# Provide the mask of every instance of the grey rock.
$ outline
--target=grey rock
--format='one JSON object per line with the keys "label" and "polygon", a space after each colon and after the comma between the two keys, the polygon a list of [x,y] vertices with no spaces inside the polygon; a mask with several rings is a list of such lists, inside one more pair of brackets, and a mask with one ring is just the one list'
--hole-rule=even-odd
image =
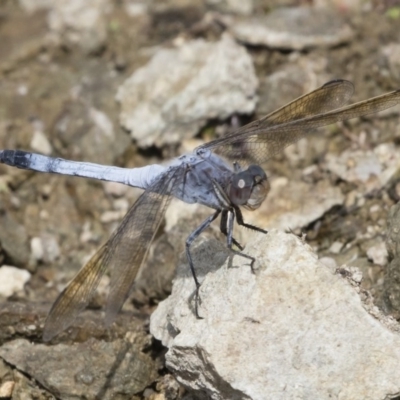
{"label": "grey rock", "polygon": [[230,27],[231,32],[238,40],[251,45],[266,46],[273,48],[296,50],[302,50],[314,47],[332,47],[350,41],[353,36],[351,28],[347,25],[339,14],[335,14],[332,10],[322,8],[300,7],[287,8],[277,9],[265,16],[259,16],[248,19],[238,20],[234,21]]}
{"label": "grey rock", "polygon": [[338,156],[334,154],[327,154],[325,161],[325,167],[345,181],[357,183],[361,185],[360,189],[367,193],[371,191],[380,189],[387,184],[400,168],[400,156],[396,146],[391,143],[384,143],[377,146],[372,150],[347,150]]}
{"label": "grey rock", "polygon": [[150,356],[142,353],[139,345],[128,338],[107,342],[90,339],[84,343],[68,345],[62,344],[51,346],[35,344],[23,339],[19,339],[8,342],[0,348],[0,356],[8,363],[15,366],[20,370],[37,380],[43,386],[62,399],[94,398],[113,399],[118,395],[132,395],[141,391],[155,379],[155,363]]}
{"label": "grey rock", "polygon": [[50,9],[54,1],[50,0],[19,0],[18,2],[21,8],[25,10],[25,11],[29,13],[33,13],[37,11],[42,10]]}
{"label": "grey rock", "polygon": [[398,325],[382,316],[377,309],[362,302],[359,295],[359,279],[354,280],[350,272],[348,280],[321,264],[309,246],[294,235],[273,231],[266,235],[258,235],[245,251],[256,258],[256,273],[251,273],[248,262],[237,256],[233,257],[230,268],[226,260],[228,253],[222,245],[215,241],[203,242],[193,253],[197,272],[202,281],[200,314],[202,319],[196,319],[193,310],[194,283],[186,265],[182,265],[175,280],[171,296],[159,305],[151,319],[151,332],[169,348],[166,358],[167,366],[185,387],[210,399],[312,399],[327,400],[331,398],[381,400],[400,394],[400,336],[395,331]]}
{"label": "grey rock", "polygon": [[[105,113],[93,107],[88,107],[84,100],[80,99],[68,103],[58,117],[54,126],[53,135],[65,145],[70,147],[70,152],[76,157],[98,163],[112,164],[119,151],[119,145],[115,142],[121,138],[116,135],[112,122]],[[105,89],[102,94],[106,95],[111,94]]]}
{"label": "grey rock", "polygon": [[48,392],[43,389],[36,386],[32,384],[32,380],[26,376],[22,373],[14,369],[13,380],[15,384],[13,388],[12,399],[19,400],[29,400],[33,399],[44,400],[53,399],[54,397]]}
{"label": "grey rock", "polygon": [[386,244],[389,256],[390,263],[387,265],[384,278],[384,292],[382,298],[387,311],[394,315],[396,318],[400,317],[400,203],[398,203],[391,207],[387,221],[387,233]]}
{"label": "grey rock", "polygon": [[245,48],[239,45],[228,35],[224,35],[219,42],[209,43],[199,39],[185,43],[179,48],[159,50],[146,66],[138,69],[120,87],[117,94],[117,99],[121,104],[120,123],[131,132],[131,136],[138,141],[138,145],[144,147],[155,145],[159,146],[180,142],[185,138],[193,137],[210,119],[225,119],[234,113],[249,114],[254,110],[257,98],[255,92],[258,84],[252,61]]}
{"label": "grey rock", "polygon": [[308,56],[304,57],[300,56],[294,61],[288,64],[281,66],[278,70],[271,74],[260,80],[259,97],[259,103],[257,107],[257,113],[260,115],[265,115],[307,93],[331,79],[326,73],[327,62],[326,58]]}
{"label": "grey rock", "polygon": [[210,7],[221,12],[228,13],[232,13],[242,15],[251,15],[254,7],[253,0],[244,0],[246,1],[240,0],[206,0],[206,4]]}
{"label": "grey rock", "polygon": [[386,73],[396,82],[400,82],[400,44],[396,43],[392,43],[387,45],[382,48],[382,54],[384,58],[385,66],[386,68],[378,69],[382,75]]}
{"label": "grey rock", "polygon": [[29,263],[30,255],[28,239],[25,227],[17,222],[9,212],[0,212],[0,242],[3,250],[11,263],[17,266],[34,267]]}

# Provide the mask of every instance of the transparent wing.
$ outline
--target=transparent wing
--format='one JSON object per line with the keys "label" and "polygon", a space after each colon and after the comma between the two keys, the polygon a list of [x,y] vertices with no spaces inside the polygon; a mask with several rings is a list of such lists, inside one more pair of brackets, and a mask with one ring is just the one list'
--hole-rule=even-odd
{"label": "transparent wing", "polygon": [[324,113],[338,108],[348,103],[354,92],[354,86],[350,81],[342,80],[334,80],[327,83],[311,92],[304,95],[263,117],[241,128],[232,134],[236,135],[242,131],[248,132],[253,129],[260,129],[304,118],[313,115]]}
{"label": "transparent wing", "polygon": [[110,291],[106,308],[107,323],[111,323],[122,306],[128,295],[140,267],[144,260],[152,240],[161,222],[170,199],[170,193],[182,173],[180,168],[174,168],[169,170],[156,182],[143,193],[125,216],[121,224],[109,239],[85,265],[63,291],[53,305],[46,320],[43,334],[43,338],[46,342],[70,326],[78,315],[87,305],[107,268],[111,268],[111,276]]}
{"label": "transparent wing", "polygon": [[69,284],[60,294],[53,305],[47,317],[43,333],[43,341],[49,341],[56,335],[69,327],[80,312],[86,307],[107,267],[107,244],[105,244],[90,259]]}
{"label": "transparent wing", "polygon": [[396,105],[400,100],[400,94],[399,90],[344,107],[337,109],[337,105],[343,104],[351,94],[352,85],[345,81],[333,81],[287,105],[266,117],[243,127],[232,134],[205,144],[200,148],[210,149],[228,158],[235,160],[244,160],[252,163],[261,164],[274,155],[280,152],[286,147],[302,138],[311,130],[340,121],[374,113]]}

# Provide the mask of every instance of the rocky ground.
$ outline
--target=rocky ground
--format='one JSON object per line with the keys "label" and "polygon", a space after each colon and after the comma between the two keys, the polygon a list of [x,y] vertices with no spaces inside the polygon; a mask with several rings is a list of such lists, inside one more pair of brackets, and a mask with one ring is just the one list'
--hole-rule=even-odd
{"label": "rocky ground", "polygon": [[[182,252],[186,236],[210,213],[206,208],[172,203],[130,297],[112,328],[104,329],[102,309],[107,295],[108,277],[103,278],[94,299],[70,329],[44,345],[41,337],[45,316],[60,291],[102,243],[106,241],[141,192],[121,185],[77,178],[42,174],[0,166],[0,397],[16,399],[87,399],[295,398],[382,399],[400,396],[399,380],[390,361],[400,358],[397,320],[400,316],[400,277],[398,266],[398,208],[393,206],[400,200],[399,169],[400,105],[379,114],[326,127],[306,136],[264,165],[273,189],[259,211],[244,214],[248,221],[273,231],[269,242],[238,228],[234,235],[264,264],[276,260],[276,267],[260,273],[258,283],[245,266],[241,270],[220,268],[228,255],[215,239],[222,239],[217,225],[204,235],[195,252],[200,268],[213,271],[202,295],[204,313],[213,316],[199,326],[186,309],[194,287],[183,290],[181,278],[186,278]],[[0,5],[0,149],[22,149],[65,158],[128,167],[136,167],[167,160],[264,115],[332,79],[341,78],[355,83],[354,102],[400,88],[400,6],[396,1],[326,0],[171,0],[165,1],[93,0],[87,1],[5,0]],[[265,367],[258,347],[247,353],[250,346],[239,338],[260,339],[271,361],[274,353],[266,337],[277,343],[284,336],[297,351],[296,357],[284,357]],[[330,342],[347,343],[336,360],[330,348],[318,363],[320,375],[313,374],[314,352],[301,353],[303,346],[317,346],[318,337]],[[259,365],[275,386],[265,386],[263,381],[246,393]],[[226,315],[221,320],[245,320],[249,325],[245,330],[215,324],[218,313]],[[180,268],[172,299],[157,310],[150,332],[150,314],[170,294],[177,264]],[[315,319],[306,326],[298,313],[313,315],[327,325],[321,336]],[[329,383],[307,393],[291,391],[292,385],[317,385],[322,380]],[[370,366],[350,377],[345,355],[351,354],[352,366]],[[237,315],[236,310],[254,293],[260,292],[260,303],[251,302]],[[286,330],[291,321],[293,330],[313,332],[306,341]],[[291,248],[293,258],[275,254],[281,241],[283,249]],[[292,378],[297,370],[305,371],[301,378],[278,380],[287,372]],[[223,334],[227,341],[210,341],[211,332]],[[221,366],[215,358],[230,360],[232,353],[237,357]],[[334,308],[322,301],[324,289]],[[288,362],[294,370],[276,369]],[[312,270],[327,266],[313,278]],[[287,231],[304,236],[304,243]],[[370,343],[379,338],[386,347]],[[281,397],[286,381],[288,397]],[[338,371],[351,378],[347,384]],[[268,298],[268,285],[276,285]],[[265,319],[271,322],[267,337]],[[308,299],[307,288],[316,287]],[[297,313],[284,314],[291,306]],[[330,328],[343,323],[343,330]]]}

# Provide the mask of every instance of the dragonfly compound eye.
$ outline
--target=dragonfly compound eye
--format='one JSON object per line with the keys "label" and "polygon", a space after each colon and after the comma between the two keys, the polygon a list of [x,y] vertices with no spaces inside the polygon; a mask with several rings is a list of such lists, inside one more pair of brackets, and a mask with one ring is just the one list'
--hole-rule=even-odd
{"label": "dragonfly compound eye", "polygon": [[243,206],[250,210],[254,210],[258,208],[267,196],[269,189],[269,184],[265,173],[260,166],[252,165],[247,170],[238,173],[233,176],[229,192],[229,197],[232,203],[239,206]]}
{"label": "dragonfly compound eye", "polygon": [[260,207],[260,206],[265,199],[270,189],[270,186],[265,173],[263,169],[259,166],[255,165],[252,165],[244,172],[247,176],[249,181],[251,181],[251,190],[246,202],[242,204],[244,208],[250,210],[254,210]]}

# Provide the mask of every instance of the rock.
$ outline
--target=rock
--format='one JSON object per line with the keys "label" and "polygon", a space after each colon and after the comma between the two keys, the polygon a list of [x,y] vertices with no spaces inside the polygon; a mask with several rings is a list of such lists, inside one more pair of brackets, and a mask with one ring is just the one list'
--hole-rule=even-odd
{"label": "rock", "polygon": [[13,398],[18,399],[24,400],[31,399],[47,399],[52,397],[52,394],[42,388],[32,384],[31,378],[26,376],[22,373],[14,369],[13,373],[13,377],[15,381],[15,385],[13,389]]}
{"label": "rock", "polygon": [[369,248],[367,251],[367,255],[370,260],[372,260],[373,263],[381,266],[385,266],[387,264],[388,254],[385,243],[380,239],[375,240],[377,243]]}
{"label": "rock", "polygon": [[247,44],[258,46],[265,46],[273,48],[296,50],[303,50],[314,47],[332,47],[350,41],[353,36],[351,28],[345,23],[343,18],[339,15],[330,10],[323,8],[299,7],[286,8],[276,9],[265,16],[257,16],[249,19],[235,20],[230,27],[230,31],[238,40]]}
{"label": "rock", "polygon": [[254,7],[253,0],[241,1],[243,0],[206,0],[206,4],[210,7],[223,13],[232,13],[242,15],[251,15]]}
{"label": "rock", "polygon": [[0,241],[2,249],[6,254],[11,262],[17,266],[32,267],[29,263],[30,255],[28,241],[28,236],[25,227],[16,221],[10,212],[0,212]]}
{"label": "rock", "polygon": [[83,50],[89,53],[97,51],[104,46],[107,36],[107,20],[106,16],[111,10],[112,6],[110,0],[90,0],[82,2],[81,0],[62,0],[53,3],[48,16],[48,24],[50,28],[59,38],[59,40],[66,40],[68,44],[72,44],[80,46]]}
{"label": "rock", "polygon": [[[116,158],[121,152],[120,146],[117,142],[121,139],[115,132],[113,123],[105,113],[93,107],[89,107],[82,94],[80,98],[67,103],[57,119],[55,124],[54,133],[57,139],[61,140],[64,145],[69,147],[71,156],[82,160],[105,164],[113,164]],[[82,92],[86,91],[85,95],[99,96],[99,93],[92,93],[95,91],[90,84],[80,86]],[[99,86],[98,90],[100,94],[106,96],[111,94],[110,88]],[[100,74],[104,71],[99,71],[93,72],[91,71],[87,73]],[[101,77],[96,78],[101,81]]]}
{"label": "rock", "polygon": [[275,72],[266,76],[260,80],[259,99],[259,103],[257,107],[257,111],[258,115],[265,115],[271,112],[320,86],[332,78],[326,74],[327,61],[326,58],[318,57],[308,57],[298,57],[292,62],[282,66]]}
{"label": "rock", "polygon": [[0,398],[4,399],[5,398],[11,398],[12,396],[15,384],[15,382],[11,381],[6,381],[0,385]]}
{"label": "rock", "polygon": [[60,257],[60,248],[56,238],[52,235],[48,234],[42,234],[41,237],[35,237],[31,239],[31,250],[32,256],[35,260],[39,261],[43,261],[46,263],[53,263],[56,259]]}
{"label": "rock", "polygon": [[28,271],[19,269],[11,266],[4,265],[0,267],[0,296],[9,297],[13,294],[24,289],[24,285],[30,280],[31,275]]}
{"label": "rock", "polygon": [[35,151],[46,155],[50,155],[52,151],[52,147],[50,143],[45,134],[41,131],[35,130],[37,131],[34,131],[32,139],[30,144],[31,148]]}
{"label": "rock", "polygon": [[53,0],[19,0],[18,2],[22,9],[29,13],[33,13],[44,9],[50,9],[53,4]]}
{"label": "rock", "polygon": [[344,244],[338,241],[336,241],[332,243],[328,250],[329,252],[334,254],[338,254],[340,253],[342,249]]}
{"label": "rock", "polygon": [[179,268],[170,297],[160,304],[152,316],[150,330],[169,349],[166,355],[166,365],[186,388],[211,399],[240,399],[265,400],[267,392],[274,400],[287,399],[312,399],[327,400],[333,398],[374,400],[387,398],[400,394],[400,335],[393,330],[400,329],[395,322],[382,316],[376,308],[363,304],[358,293],[358,282],[351,279],[351,272],[348,280],[320,263],[307,245],[294,235],[273,231],[266,235],[259,234],[245,252],[256,258],[256,273],[251,273],[247,260],[234,255],[229,269],[227,261],[228,251],[217,241],[204,242],[192,252],[198,276],[202,280],[200,314],[203,319],[196,319],[193,309],[194,282],[188,267],[184,262]]}
{"label": "rock", "polygon": [[102,182],[102,183],[105,193],[114,197],[118,198],[123,196],[127,193],[128,189],[127,185],[115,182]]}
{"label": "rock", "polygon": [[400,79],[400,44],[396,43],[392,43],[383,47],[381,51],[385,62],[386,63],[385,67],[385,71],[380,71],[383,76],[383,72],[390,75],[394,82],[398,82]]}
{"label": "rock", "polygon": [[384,143],[377,146],[372,150],[346,150],[338,156],[331,153],[327,154],[325,160],[325,168],[334,173],[342,179],[346,181],[360,184],[365,193],[375,190],[379,190],[393,177],[400,167],[400,157],[395,145],[391,143]]}
{"label": "rock", "polygon": [[179,48],[159,50],[146,66],[138,69],[120,87],[117,94],[117,99],[121,104],[120,120],[123,127],[130,131],[132,138],[136,139],[141,147],[179,143],[185,138],[193,137],[210,119],[225,119],[234,113],[248,114],[254,111],[256,100],[257,81],[252,61],[245,48],[239,45],[227,34],[219,42],[209,43],[199,39],[185,43]]}
{"label": "rock", "polygon": [[8,363],[13,365],[39,382],[43,386],[62,399],[91,398],[111,399],[124,395],[128,397],[141,391],[155,379],[156,375],[155,361],[147,354],[142,353],[137,343],[128,338],[108,342],[91,339],[84,343],[68,345],[64,344],[49,346],[31,343],[23,338],[8,342],[0,348],[0,356]]}
{"label": "rock", "polygon": [[382,296],[383,303],[386,308],[386,311],[392,313],[396,318],[400,317],[400,203],[398,203],[391,207],[387,221],[387,233],[386,244],[390,263],[386,266],[384,281],[384,292]]}

